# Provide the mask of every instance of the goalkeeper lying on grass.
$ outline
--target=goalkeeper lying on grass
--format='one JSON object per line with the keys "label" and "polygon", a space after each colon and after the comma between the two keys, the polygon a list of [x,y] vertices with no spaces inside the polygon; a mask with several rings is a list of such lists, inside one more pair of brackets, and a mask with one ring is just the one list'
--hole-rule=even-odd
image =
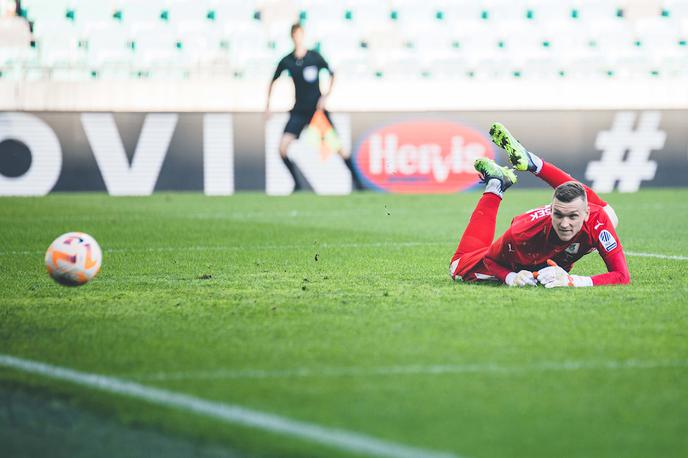
{"label": "goalkeeper lying on grass", "polygon": [[[514,218],[508,230],[493,243],[497,214],[504,192],[518,180],[513,169],[498,166],[493,160],[485,158],[476,159],[475,166],[486,186],[485,191],[478,203],[462,236],[450,266],[450,274],[453,279],[467,281],[499,280],[510,286],[535,286],[539,283],[548,288],[567,286],[591,286],[629,283],[630,277],[624,253],[615,230],[618,220],[613,209],[589,188],[576,181],[566,173],[529,152],[500,123],[494,123],[490,131],[493,142],[505,150],[515,170],[531,172],[555,188],[551,205],[529,211]],[[569,274],[574,262],[596,249],[606,264],[608,272],[590,277]]]}

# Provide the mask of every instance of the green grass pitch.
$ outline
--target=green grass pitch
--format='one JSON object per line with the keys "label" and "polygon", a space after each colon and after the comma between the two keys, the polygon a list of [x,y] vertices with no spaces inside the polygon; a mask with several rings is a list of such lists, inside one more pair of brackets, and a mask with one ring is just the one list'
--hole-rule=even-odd
{"label": "green grass pitch", "polygon": [[[470,457],[688,456],[688,191],[676,189],[605,195],[620,217],[619,236],[627,252],[632,278],[631,286],[572,289],[522,289],[451,282],[447,274],[449,260],[479,194],[414,196],[362,193],[345,197],[319,197],[306,193],[280,199],[252,193],[214,199],[195,194],[159,194],[146,198],[114,198],[99,194],[56,194],[43,198],[0,198],[0,353],[97,374],[114,376],[212,401],[242,406],[330,428],[340,428],[398,444]],[[341,449],[247,427],[0,367],[0,443],[9,456],[135,456],[142,451],[165,456],[355,456]],[[44,251],[56,236],[75,229],[94,235],[105,252],[102,270],[93,282],[79,288],[65,288],[51,281],[43,266]],[[499,212],[498,235],[514,215],[549,201],[550,190],[509,190]],[[592,253],[576,265],[573,273],[592,274],[606,270],[600,258]]]}

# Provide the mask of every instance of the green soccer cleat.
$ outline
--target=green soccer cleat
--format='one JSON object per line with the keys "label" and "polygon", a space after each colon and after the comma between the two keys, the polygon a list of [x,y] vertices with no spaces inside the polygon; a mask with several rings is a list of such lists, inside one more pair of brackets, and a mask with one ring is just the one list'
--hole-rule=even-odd
{"label": "green soccer cleat", "polygon": [[493,123],[489,131],[492,141],[498,146],[507,152],[509,160],[513,165],[516,170],[523,171],[528,171],[535,172],[537,167],[533,160],[532,156],[506,128],[505,126],[499,123]]}
{"label": "green soccer cleat", "polygon": [[483,157],[475,160],[474,167],[480,174],[482,183],[487,183],[493,179],[500,181],[500,190],[503,194],[508,188],[517,182],[517,177],[513,170],[509,168],[500,166],[493,160]]}

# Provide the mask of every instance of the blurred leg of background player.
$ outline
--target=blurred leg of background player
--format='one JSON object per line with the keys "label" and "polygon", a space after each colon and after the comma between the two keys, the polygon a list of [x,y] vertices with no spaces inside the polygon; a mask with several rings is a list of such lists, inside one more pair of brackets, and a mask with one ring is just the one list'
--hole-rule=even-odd
{"label": "blurred leg of background player", "polygon": [[[364,189],[357,175],[351,159],[351,151],[345,151],[342,147],[338,147],[337,153],[342,159],[349,170],[351,175],[353,185],[355,190],[360,190]],[[335,128],[329,113],[327,110],[323,110],[324,115],[330,124],[331,128],[336,132],[336,128]]]}
{"label": "blurred leg of background player", "polygon": [[289,171],[294,181],[294,191],[300,191],[302,188],[296,173],[297,166],[292,162],[288,156],[288,150],[290,146],[300,135],[305,126],[307,126],[311,119],[312,114],[292,110],[280,141],[279,148],[279,153],[282,161]]}
{"label": "blurred leg of background player", "polygon": [[[279,149],[280,157],[292,176],[295,184],[294,191],[300,191],[302,188],[296,175],[296,165],[288,158],[288,149],[294,140],[298,139],[305,126],[309,123],[312,116],[309,116],[297,113],[291,113],[280,142]],[[351,153],[346,151],[340,147],[336,152],[342,159],[350,172],[354,188],[358,190],[364,189],[355,171],[351,158]],[[333,130],[334,126],[329,114],[325,109],[324,114]]]}
{"label": "blurred leg of background player", "polygon": [[295,134],[284,132],[279,145],[279,153],[282,161],[287,168],[293,179],[294,183],[294,191],[298,191],[302,189],[302,188],[296,175],[296,167],[294,163],[288,158],[288,149],[291,144],[296,138]]}
{"label": "blurred leg of background player", "polygon": [[[486,183],[485,191],[478,202],[462,235],[454,255],[451,260],[450,273],[451,277],[462,270],[458,265],[463,256],[464,266],[471,266],[475,263],[473,258],[479,259],[493,242],[495,231],[497,214],[501,203],[504,191],[517,181],[516,176],[512,170],[499,166],[492,160],[485,158],[480,158],[475,161],[475,169],[480,173],[482,182]],[[476,256],[471,256],[472,252]]]}
{"label": "blurred leg of background player", "polygon": [[[563,183],[570,181],[578,181],[565,172],[550,163],[546,162],[535,154],[525,149],[501,123],[494,123],[491,128],[490,132],[493,142],[502,148],[508,153],[509,159],[516,169],[523,171],[529,171],[547,183],[554,189]],[[598,196],[592,189],[581,183],[586,191],[588,202],[603,207],[616,228],[618,223],[618,219],[612,207]]]}

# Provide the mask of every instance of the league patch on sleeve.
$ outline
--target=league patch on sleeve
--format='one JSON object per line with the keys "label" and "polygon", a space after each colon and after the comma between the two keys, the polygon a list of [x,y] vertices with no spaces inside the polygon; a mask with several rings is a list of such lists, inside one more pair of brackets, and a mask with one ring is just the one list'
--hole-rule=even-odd
{"label": "league patch on sleeve", "polygon": [[599,240],[602,245],[607,252],[611,251],[618,246],[617,242],[613,236],[609,231],[605,229],[600,232],[599,236]]}

